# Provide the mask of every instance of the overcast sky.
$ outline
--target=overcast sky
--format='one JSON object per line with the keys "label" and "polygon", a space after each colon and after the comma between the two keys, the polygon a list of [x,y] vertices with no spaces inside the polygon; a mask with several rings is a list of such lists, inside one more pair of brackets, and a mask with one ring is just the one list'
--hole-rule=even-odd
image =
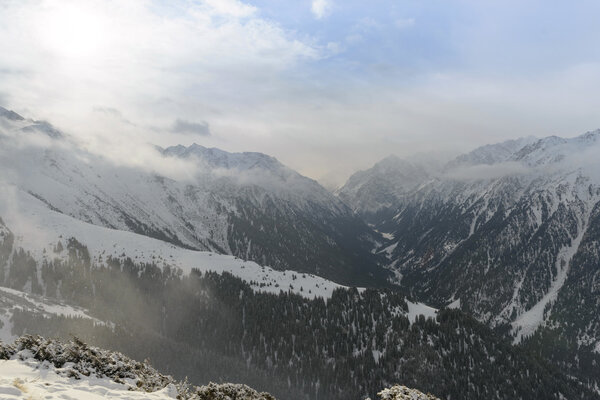
{"label": "overcast sky", "polygon": [[456,151],[510,138],[549,135],[574,136],[600,127],[600,5],[599,1],[507,0],[342,0],[180,0],[0,0],[0,104],[31,118],[45,119],[103,151],[118,146],[152,142],[161,145],[197,143],[230,151],[258,151],[270,154],[302,173],[325,182],[341,182],[354,170],[366,168],[389,154],[404,156],[419,152]]}

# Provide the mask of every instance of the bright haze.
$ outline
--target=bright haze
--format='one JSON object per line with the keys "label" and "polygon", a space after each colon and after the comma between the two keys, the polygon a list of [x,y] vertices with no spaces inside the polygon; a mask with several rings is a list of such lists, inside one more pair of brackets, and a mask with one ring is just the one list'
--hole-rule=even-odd
{"label": "bright haze", "polygon": [[599,1],[585,1],[373,0],[292,0],[288,1],[184,0],[0,0],[0,105],[29,117],[47,120],[101,152],[120,151],[149,143],[163,146],[196,143],[229,151],[260,151],[274,156],[289,166],[328,185],[339,185],[351,173],[393,153],[402,156],[426,152],[455,152],[506,139],[532,135],[573,136],[600,127],[600,48]]}

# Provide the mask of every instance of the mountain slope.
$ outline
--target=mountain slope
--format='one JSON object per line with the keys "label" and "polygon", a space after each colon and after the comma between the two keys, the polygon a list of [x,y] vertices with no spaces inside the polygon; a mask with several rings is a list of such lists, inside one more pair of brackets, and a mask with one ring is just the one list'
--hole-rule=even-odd
{"label": "mountain slope", "polygon": [[600,170],[596,155],[600,149],[600,130],[569,139],[551,137],[535,140],[528,138],[482,147],[449,163],[444,171],[403,196],[388,212],[392,217],[380,221],[375,227],[391,238],[379,248],[388,258],[390,268],[398,274],[401,284],[421,300],[441,306],[452,302],[493,326],[510,323],[517,342],[532,334],[541,326],[577,326],[573,334],[593,347],[600,344],[600,335],[596,328],[600,322],[598,316],[588,311],[572,312],[578,301],[583,309],[593,310],[596,296],[593,283],[598,270],[598,212],[600,197]]}
{"label": "mountain slope", "polygon": [[395,207],[403,196],[413,191],[431,177],[431,172],[425,170],[423,165],[403,160],[395,156],[390,156],[375,164],[370,170],[358,172],[350,177],[346,184],[336,192],[337,196],[344,201],[356,212],[369,221],[377,219],[378,213],[384,212]]}
{"label": "mountain slope", "polygon": [[[69,243],[78,243],[86,247],[86,251],[89,262],[105,266],[109,259],[133,260],[137,263],[155,263],[163,267],[176,268],[188,275],[193,269],[204,272],[211,271],[220,273],[227,272],[239,277],[250,284],[256,290],[274,293],[289,291],[308,297],[330,297],[333,291],[341,286],[325,279],[311,274],[300,274],[290,270],[280,271],[232,256],[186,249],[139,234],[111,229],[86,223],[64,214],[48,209],[43,202],[31,195],[9,186],[0,186],[5,193],[10,192],[13,198],[19,205],[19,210],[11,209],[9,204],[0,199],[0,215],[6,215],[4,220],[0,218],[0,284],[9,285],[18,290],[24,290],[47,294],[39,289],[44,283],[40,272],[31,267],[30,262],[35,263],[39,266],[59,260],[66,261],[70,258]],[[301,286],[305,291],[299,292]]]}
{"label": "mountain slope", "polygon": [[4,112],[0,117],[0,164],[3,170],[3,180],[20,191],[31,194],[51,209],[92,224],[114,229],[130,231],[172,243],[181,247],[233,255],[281,270],[286,269],[315,274],[346,284],[377,285],[384,283],[386,274],[370,251],[377,236],[339,200],[315,182],[296,173],[269,156],[257,153],[233,154],[196,145],[152,150],[151,157],[157,164],[156,169],[141,168],[124,160],[114,160],[90,152],[46,123],[5,116],[10,112]]}
{"label": "mountain slope", "polygon": [[[38,306],[19,309],[9,304],[11,336],[26,332],[66,338],[73,333],[95,345],[115,349],[137,359],[151,358],[162,370],[179,378],[189,376],[192,382],[225,381],[244,382],[289,400],[336,399],[361,399],[376,392],[391,382],[400,382],[448,398],[479,399],[485,397],[496,399],[531,398],[596,398],[581,382],[568,377],[544,361],[530,355],[463,313],[453,310],[436,310],[407,300],[399,290],[361,290],[344,288],[312,276],[272,270],[230,257],[184,249],[137,234],[98,227],[48,209],[44,203],[29,194],[17,191],[16,202],[24,208],[19,214],[9,214],[1,229],[0,256],[4,261],[2,280],[12,288],[38,293],[46,298],[20,294],[14,290],[0,290],[0,299],[18,297]],[[41,311],[53,304],[73,305],[63,315]]]}

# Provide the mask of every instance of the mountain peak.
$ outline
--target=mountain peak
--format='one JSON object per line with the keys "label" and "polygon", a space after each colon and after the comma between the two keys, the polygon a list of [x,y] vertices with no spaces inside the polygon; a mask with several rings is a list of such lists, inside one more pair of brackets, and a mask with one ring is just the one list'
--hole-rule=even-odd
{"label": "mountain peak", "polygon": [[507,161],[517,152],[527,146],[541,140],[533,136],[527,136],[498,143],[481,146],[470,152],[459,156],[452,161],[448,163],[447,167],[452,168],[460,166],[489,165]]}
{"label": "mountain peak", "polygon": [[46,121],[33,121],[33,124],[23,127],[20,131],[27,132],[40,132],[54,139],[59,139],[64,136],[62,132]]}
{"label": "mountain peak", "polygon": [[600,143],[600,130],[585,132],[587,133],[571,138],[564,138],[553,135],[538,140],[525,146],[513,155],[510,160],[513,161],[518,161],[530,166],[536,166],[554,164],[581,155],[581,152],[588,150],[592,146]]}
{"label": "mountain peak", "polygon": [[585,143],[590,143],[590,144],[598,142],[600,138],[600,129],[597,129],[593,131],[589,131],[575,138],[577,141]]}
{"label": "mountain peak", "polygon": [[351,206],[354,211],[358,212],[375,214],[380,210],[396,204],[401,198],[429,179],[430,175],[426,166],[411,162],[394,155],[391,155],[376,163],[371,169],[357,172],[350,177],[344,186],[336,192],[341,199]]}
{"label": "mountain peak", "polygon": [[242,170],[264,169],[265,170],[282,170],[287,168],[275,158],[262,153],[254,152],[232,153],[216,148],[208,148],[193,142],[193,144],[187,147],[182,145],[172,146],[167,148],[162,151],[166,156],[174,156],[182,158],[187,158],[191,156],[197,157],[211,168],[218,168]]}
{"label": "mountain peak", "polygon": [[62,132],[46,121],[41,121],[25,118],[13,111],[0,106],[0,119],[5,119],[15,128],[23,132],[40,132],[54,139],[62,138],[64,136]]}
{"label": "mountain peak", "polygon": [[25,119],[20,115],[13,111],[0,106],[0,117],[10,120],[15,121],[21,121]]}

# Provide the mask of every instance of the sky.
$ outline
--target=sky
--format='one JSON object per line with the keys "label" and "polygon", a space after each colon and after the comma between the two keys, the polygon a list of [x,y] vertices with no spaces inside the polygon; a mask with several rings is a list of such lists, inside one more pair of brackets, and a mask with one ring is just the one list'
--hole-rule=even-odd
{"label": "sky", "polygon": [[574,136],[600,127],[600,30],[598,1],[514,0],[344,0],[0,0],[0,105],[32,118],[47,120],[99,152],[135,151],[136,146],[150,143],[163,146],[196,143],[229,151],[259,151],[276,157],[285,164],[329,186],[340,185],[353,171],[364,169],[392,153],[404,158],[416,154],[435,154],[438,158],[486,144],[524,136]]}

